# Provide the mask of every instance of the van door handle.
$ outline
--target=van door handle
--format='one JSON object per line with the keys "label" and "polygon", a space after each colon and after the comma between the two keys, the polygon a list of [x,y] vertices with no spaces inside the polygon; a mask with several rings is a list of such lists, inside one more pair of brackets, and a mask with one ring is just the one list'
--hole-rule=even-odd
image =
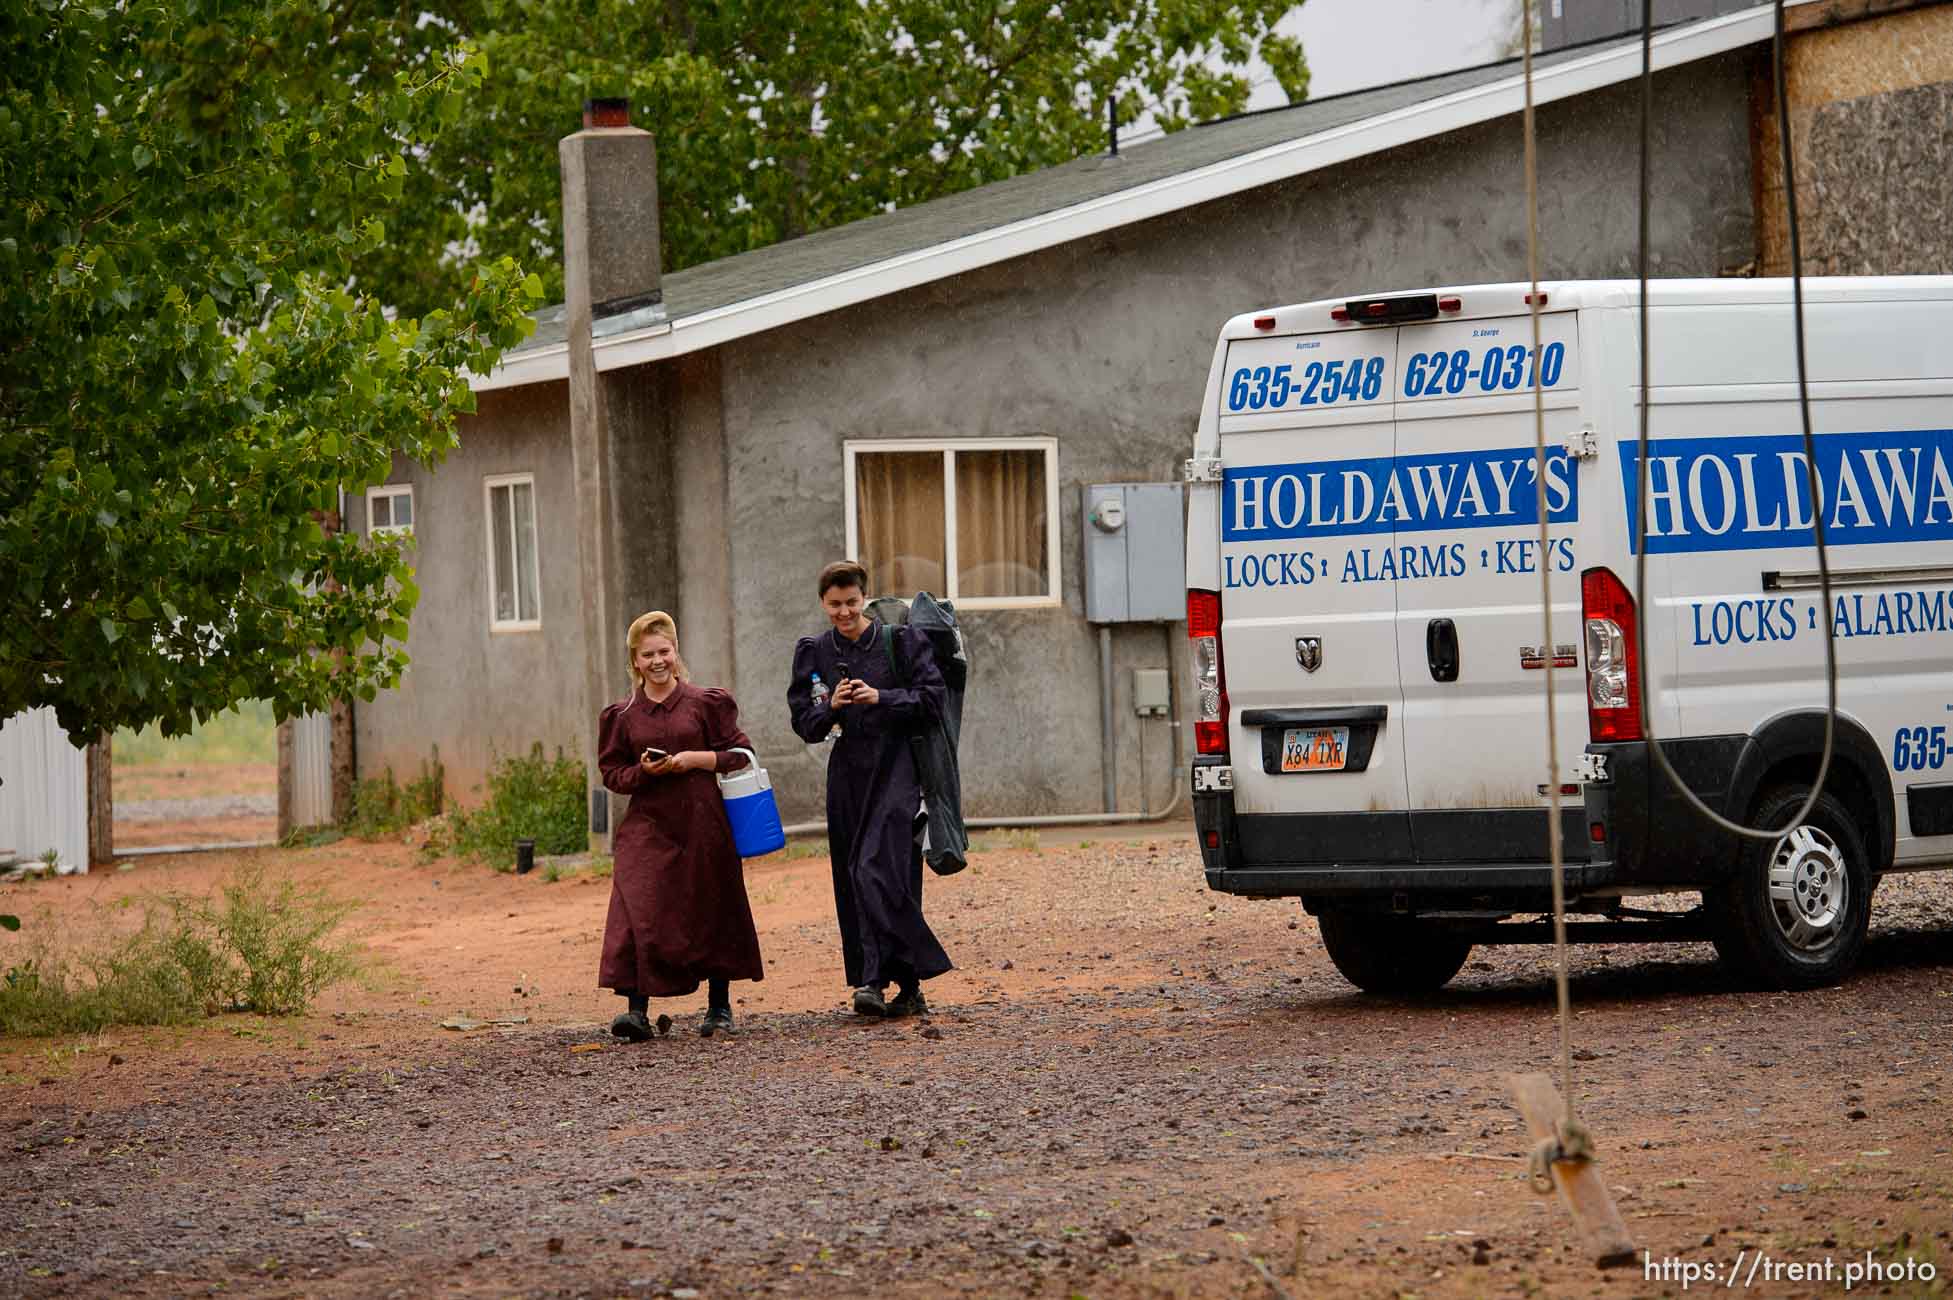
{"label": "van door handle", "polygon": [[1452,618],[1431,619],[1427,627],[1427,659],[1433,680],[1440,682],[1451,682],[1457,680],[1459,669],[1459,646],[1456,628]]}

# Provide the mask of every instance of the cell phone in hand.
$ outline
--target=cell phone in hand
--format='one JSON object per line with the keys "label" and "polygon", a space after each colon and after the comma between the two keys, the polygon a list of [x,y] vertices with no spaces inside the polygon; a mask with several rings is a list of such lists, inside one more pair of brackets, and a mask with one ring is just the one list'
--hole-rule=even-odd
{"label": "cell phone in hand", "polygon": [[641,756],[642,761],[657,762],[663,761],[670,757],[667,752],[657,748],[651,747],[644,750]]}
{"label": "cell phone in hand", "polygon": [[836,683],[850,679],[852,675],[848,664],[844,661],[838,661],[837,666],[838,678]]}

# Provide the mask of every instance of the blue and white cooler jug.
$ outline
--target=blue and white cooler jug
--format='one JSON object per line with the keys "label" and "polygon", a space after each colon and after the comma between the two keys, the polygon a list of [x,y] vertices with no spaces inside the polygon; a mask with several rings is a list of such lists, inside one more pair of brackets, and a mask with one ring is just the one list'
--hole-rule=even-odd
{"label": "blue and white cooler jug", "polygon": [[755,752],[743,748],[735,751],[746,755],[749,761],[747,768],[718,775],[717,779],[738,855],[743,858],[753,858],[774,852],[784,847],[786,839],[768,774],[759,764]]}

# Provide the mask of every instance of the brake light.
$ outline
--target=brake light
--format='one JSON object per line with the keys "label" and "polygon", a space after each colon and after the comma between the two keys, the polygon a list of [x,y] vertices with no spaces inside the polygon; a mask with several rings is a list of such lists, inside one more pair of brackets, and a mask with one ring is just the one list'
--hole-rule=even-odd
{"label": "brake light", "polygon": [[1187,621],[1196,696],[1195,736],[1197,754],[1228,756],[1227,732],[1229,712],[1221,654],[1221,608],[1219,592],[1190,589],[1187,594]]}
{"label": "brake light", "polygon": [[1642,739],[1636,643],[1636,612],[1632,596],[1618,578],[1607,568],[1592,568],[1582,574],[1582,587],[1590,740],[1597,742]]}
{"label": "brake light", "polygon": [[1352,320],[1364,323],[1392,323],[1430,320],[1438,316],[1440,309],[1439,299],[1433,293],[1386,298],[1349,300],[1338,309],[1331,309],[1332,320]]}

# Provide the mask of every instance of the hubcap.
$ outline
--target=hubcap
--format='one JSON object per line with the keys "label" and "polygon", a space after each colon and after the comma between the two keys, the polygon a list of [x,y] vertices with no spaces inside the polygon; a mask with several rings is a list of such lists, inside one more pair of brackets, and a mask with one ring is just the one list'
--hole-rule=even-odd
{"label": "hubcap", "polygon": [[1842,853],[1835,841],[1819,828],[1803,824],[1779,841],[1770,862],[1768,890],[1772,912],[1784,937],[1792,948],[1808,953],[1818,951],[1837,940],[1848,903],[1849,885]]}

